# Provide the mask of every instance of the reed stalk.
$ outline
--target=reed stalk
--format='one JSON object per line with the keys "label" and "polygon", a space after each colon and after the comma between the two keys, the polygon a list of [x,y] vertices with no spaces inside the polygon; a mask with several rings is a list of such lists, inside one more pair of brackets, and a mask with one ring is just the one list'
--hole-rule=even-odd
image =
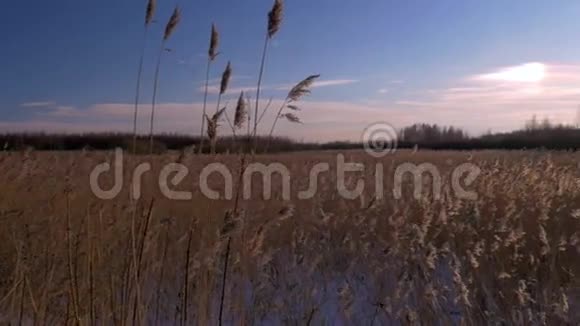
{"label": "reed stalk", "polygon": [[166,223],[164,229],[164,239],[162,253],[162,257],[159,276],[157,284],[156,294],[155,313],[154,325],[158,325],[159,317],[159,313],[161,301],[161,291],[164,279],[165,267],[169,242],[169,231],[168,229],[169,223]]}
{"label": "reed stalk", "polygon": [[268,15],[268,24],[261,56],[258,78],[254,111],[254,124],[253,133],[254,143],[253,152],[256,152],[257,142],[257,134],[259,110],[259,103],[262,83],[269,42],[278,31],[281,25],[283,12],[283,0],[275,0],[272,8]]}
{"label": "reed stalk", "polygon": [[190,226],[190,229],[188,233],[188,237],[186,255],[185,259],[183,285],[182,309],[181,322],[182,326],[187,326],[188,308],[189,284],[190,262],[191,250],[193,235],[193,226]]}
{"label": "reed stalk", "polygon": [[140,97],[141,83],[144,60],[147,39],[149,27],[153,20],[156,6],[156,0],[149,0],[146,8],[144,32],[140,57],[138,66],[137,79],[136,91],[135,98],[133,120],[133,139],[132,148],[133,154],[136,154],[137,132],[137,120]]}
{"label": "reed stalk", "polygon": [[153,214],[154,200],[155,199],[151,199],[148,211],[143,228],[142,233],[140,240],[139,246],[137,248],[137,256],[135,266],[135,276],[136,294],[137,294],[133,303],[133,314],[132,318],[133,324],[134,326],[136,322],[140,322],[137,319],[137,312],[141,306],[141,286],[140,282],[142,269],[141,269],[144,249],[147,243],[147,239],[150,222]]}
{"label": "reed stalk", "polygon": [[154,78],[154,85],[152,101],[152,106],[150,118],[150,124],[149,137],[150,141],[149,148],[149,153],[153,154],[154,134],[154,120],[155,114],[156,100],[158,88],[158,83],[161,60],[163,53],[165,49],[165,45],[167,41],[173,33],[178,25],[181,19],[181,12],[179,7],[176,7],[165,28],[164,34],[158,54]]}
{"label": "reed stalk", "polygon": [[219,34],[214,24],[212,24],[212,28],[210,38],[210,43],[208,53],[208,57],[206,70],[204,96],[202,114],[202,122],[200,136],[200,142],[199,149],[198,153],[201,154],[203,150],[204,140],[206,110],[207,106],[207,102],[209,83],[210,71],[211,65],[217,56],[219,54],[217,50],[219,43]]}
{"label": "reed stalk", "polygon": [[73,260],[72,235],[72,230],[70,208],[70,196],[67,190],[65,195],[66,199],[66,228],[67,250],[67,263],[69,275],[69,290],[70,300],[72,301],[73,311],[76,322],[80,324],[81,322],[78,299],[78,289],[76,275]]}

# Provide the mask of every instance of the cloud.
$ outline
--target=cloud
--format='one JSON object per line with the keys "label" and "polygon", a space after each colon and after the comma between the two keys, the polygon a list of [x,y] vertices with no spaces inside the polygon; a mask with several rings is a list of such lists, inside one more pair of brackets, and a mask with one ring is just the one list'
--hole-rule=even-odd
{"label": "cloud", "polygon": [[[576,65],[569,64],[565,65],[557,64],[527,63],[510,67],[499,68],[494,71],[469,77],[448,88],[440,89],[433,89],[416,98],[399,100],[395,104],[414,110],[419,110],[429,109],[441,116],[445,116],[449,124],[453,122],[478,131],[490,128],[496,131],[508,131],[522,127],[525,121],[534,115],[541,117],[546,117],[557,123],[574,123],[578,106],[580,102],[580,64]],[[472,122],[465,120],[470,114]]]}
{"label": "cloud", "polygon": [[[373,105],[343,102],[321,101],[302,101],[297,103],[301,110],[297,113],[304,124],[294,124],[287,121],[279,121],[276,128],[275,134],[294,138],[299,140],[318,141],[347,140],[358,140],[362,131],[368,125],[376,121],[390,121],[395,118],[394,114],[379,105]],[[134,106],[130,103],[102,103],[83,108],[63,107],[49,113],[39,113],[24,121],[0,121],[0,129],[8,131],[84,132],[97,131],[112,131],[129,132],[132,124],[133,110]],[[201,122],[202,103],[159,103],[156,109],[155,132],[173,132],[191,134],[198,134]],[[266,134],[269,130],[274,120],[277,109],[284,101],[275,98],[260,125],[260,132]],[[138,132],[145,134],[148,132],[150,108],[146,106],[141,106],[138,115]],[[219,130],[220,134],[232,133],[224,120]],[[410,114],[399,112],[397,116],[401,113],[407,117],[406,121],[412,121]],[[264,99],[261,103],[260,107],[264,108],[268,101]],[[233,113],[233,106],[228,111],[230,118]]]}
{"label": "cloud", "polygon": [[534,62],[532,63],[527,63],[515,66],[503,68],[498,71],[476,76],[475,79],[486,81],[500,81],[511,82],[534,83],[542,82],[546,76],[546,66],[542,63]]}
{"label": "cloud", "polygon": [[[424,122],[460,126],[474,132],[482,132],[491,126],[496,130],[506,130],[524,125],[519,115],[523,112],[526,119],[530,117],[537,108],[529,107],[522,111],[507,111],[502,106],[488,108],[478,105],[468,107],[454,103],[439,103],[434,107],[432,102],[417,102],[414,107],[405,102],[397,103],[375,102],[369,103],[305,100],[297,103],[301,110],[297,113],[304,124],[294,124],[284,120],[277,124],[275,134],[307,141],[360,140],[361,134],[367,126],[378,121],[385,121],[398,128],[418,122]],[[102,103],[83,108],[63,107],[49,115],[41,111],[26,121],[10,122],[0,122],[0,129],[10,131],[86,132],[91,131],[107,131],[130,132],[134,105],[130,103]],[[201,121],[202,103],[158,103],[154,128],[156,133],[163,132],[194,134],[199,132]],[[274,99],[260,126],[260,133],[267,133],[274,120],[276,109],[282,104],[282,100]],[[143,105],[138,112],[138,133],[147,134],[149,127],[150,107]],[[224,135],[231,133],[227,124],[224,120],[218,132]],[[231,118],[234,107],[229,107],[228,114]],[[264,99],[259,107],[264,107],[268,100]]]}
{"label": "cloud", "polygon": [[[257,88],[256,86],[241,86],[237,87],[229,87],[226,92],[226,94],[237,94],[243,91],[244,92],[255,92]],[[208,94],[215,94],[213,95],[219,94],[220,90],[220,85],[208,85]],[[205,90],[205,86],[200,86],[198,89],[199,92],[204,92]],[[264,89],[266,88],[261,88]]]}
{"label": "cloud", "polygon": [[[319,80],[312,83],[311,88],[316,88],[334,86],[346,85],[355,83],[359,82],[358,80],[348,79],[336,79],[334,80]],[[276,90],[287,91],[289,90],[297,84],[295,83],[293,84],[288,84],[282,85],[275,87]]]}
{"label": "cloud", "polygon": [[[345,85],[359,82],[358,80],[348,79],[337,79],[335,80],[322,80],[314,82],[311,86],[312,88],[316,88],[334,86]],[[228,88],[225,94],[236,94],[242,91],[247,92],[255,92],[258,88],[254,85],[250,85],[246,86],[237,86]],[[262,85],[260,89],[265,90],[287,91],[296,85],[294,84],[284,84],[280,85]],[[212,83],[208,87],[208,94],[219,94],[220,89],[219,78]],[[205,92],[205,84],[198,87],[198,92]]]}
{"label": "cloud", "polygon": [[55,106],[57,104],[53,101],[39,101],[35,102],[29,102],[21,103],[20,105],[21,107],[32,108],[46,108]]}
{"label": "cloud", "polygon": [[314,82],[312,85],[313,88],[322,87],[332,86],[345,85],[355,83],[359,82],[357,81],[359,80],[345,79],[338,79],[336,80],[322,80]]}
{"label": "cloud", "polygon": [[380,88],[377,92],[380,94],[385,94],[389,92],[389,89],[383,88],[381,90]]}
{"label": "cloud", "polygon": [[[296,104],[302,109],[298,114],[304,124],[292,124],[287,121],[279,121],[275,134],[308,141],[359,140],[361,133],[368,124],[383,120],[398,128],[419,122],[432,123],[462,127],[474,135],[490,130],[497,131],[508,131],[522,127],[531,116],[546,117],[557,123],[575,123],[577,107],[580,102],[580,64],[544,64],[546,76],[539,82],[524,82],[509,77],[509,68],[490,69],[479,74],[462,78],[447,87],[413,92],[413,97],[391,101],[379,97],[371,101],[319,101],[306,99]],[[84,107],[55,105],[49,110],[31,111],[31,116],[23,121],[0,121],[0,129],[8,131],[130,131],[132,125],[133,103],[102,103]],[[155,132],[172,132],[196,134],[200,131],[202,103],[161,103],[157,104]],[[274,99],[261,125],[261,131],[266,134],[274,119],[276,109],[282,104],[282,99]],[[139,132],[148,133],[150,106],[143,105],[139,107],[138,120]],[[254,86],[245,87],[236,85],[229,92],[256,90]],[[223,121],[219,134],[229,134],[227,123]],[[335,80],[321,84],[326,86],[346,84]],[[229,105],[228,116],[232,115],[233,105]],[[261,103],[262,109],[268,100],[264,99]],[[266,86],[271,90],[281,86]],[[475,78],[487,74],[488,78]]]}

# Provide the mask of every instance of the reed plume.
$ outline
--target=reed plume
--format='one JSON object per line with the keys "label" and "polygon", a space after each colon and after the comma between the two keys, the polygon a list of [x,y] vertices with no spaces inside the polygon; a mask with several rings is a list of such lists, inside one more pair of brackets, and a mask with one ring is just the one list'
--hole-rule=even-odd
{"label": "reed plume", "polygon": [[217,138],[217,129],[219,126],[219,121],[221,117],[224,113],[226,109],[226,107],[223,108],[219,110],[210,118],[206,115],[206,118],[208,125],[207,135],[210,141],[211,147],[211,153],[215,155],[215,149]]}
{"label": "reed plume", "polygon": [[247,117],[246,104],[243,91],[242,91],[239,96],[235,112],[234,121],[234,126],[236,129],[240,129],[243,125],[246,120]]}
{"label": "reed plume", "polygon": [[205,125],[206,117],[207,99],[208,95],[209,79],[211,64],[216,58],[219,53],[218,51],[219,41],[219,33],[216,28],[215,24],[212,24],[209,47],[208,52],[208,57],[206,71],[205,85],[203,105],[202,114],[202,123],[201,127],[200,138],[199,153],[201,154],[203,149],[204,139]]}
{"label": "reed plume", "polygon": [[311,93],[311,88],[316,79],[320,78],[320,75],[311,75],[306,78],[298,83],[290,90],[282,104],[279,109],[277,113],[268,136],[268,141],[266,147],[267,152],[273,132],[277,123],[280,118],[284,118],[289,121],[293,123],[302,123],[298,116],[295,115],[295,113],[290,112],[282,114],[283,108],[288,108],[293,111],[299,111],[299,108],[293,104],[289,104],[295,102],[296,102],[305,96]]}
{"label": "reed plume", "polygon": [[244,97],[244,92],[242,91],[239,97],[234,111],[234,115],[233,120],[230,119],[227,112],[228,111],[224,112],[224,116],[232,132],[233,137],[232,138],[232,149],[237,148],[237,130],[241,129],[246,121],[248,116],[247,115],[246,100]]}
{"label": "reed plume", "polygon": [[295,123],[302,123],[300,119],[294,114],[290,112],[282,115],[281,117],[285,118],[289,121]]}
{"label": "reed plume", "polygon": [[272,38],[278,31],[280,27],[282,20],[283,8],[283,4],[282,0],[275,0],[274,4],[271,10],[268,14],[268,38]]}
{"label": "reed plume", "polygon": [[294,86],[289,92],[286,99],[289,102],[293,102],[297,101],[302,97],[311,93],[310,88],[316,79],[320,77],[320,75],[311,75]]}
{"label": "reed plume", "polygon": [[217,50],[219,43],[219,34],[214,23],[212,26],[210,40],[210,45],[209,49],[208,54],[210,61],[214,61],[218,54]]}
{"label": "reed plume", "polygon": [[[218,96],[216,108],[214,115],[211,120],[213,120],[213,126],[209,124],[210,119],[207,119],[208,123],[208,137],[210,138],[211,146],[211,153],[214,154],[215,149],[215,145],[217,134],[217,121],[225,111],[225,107],[220,110],[221,100],[223,95],[227,90],[227,89],[232,72],[231,64],[228,60],[227,66],[222,74],[220,85],[220,90]],[[215,137],[209,137],[210,133],[210,127],[214,129],[212,133]]]}
{"label": "reed plume", "polygon": [[176,28],[179,23],[181,19],[181,11],[179,7],[176,7],[173,12],[172,16],[171,16],[169,21],[166,26],[163,39],[164,41],[168,40]]}
{"label": "reed plume", "polygon": [[217,134],[217,123],[212,119],[211,119],[206,115],[205,119],[206,119],[208,124],[207,135],[211,142],[216,136]]}
{"label": "reed plume", "polygon": [[229,61],[222,75],[221,83],[220,88],[220,95],[223,95],[227,90],[231,77],[232,71],[230,62]]}
{"label": "reed plume", "polygon": [[179,7],[176,7],[165,28],[165,30],[159,51],[157,61],[154,79],[154,85],[152,103],[152,108],[150,118],[150,125],[149,140],[150,138],[149,151],[151,155],[153,152],[153,147],[154,137],[153,133],[154,129],[154,121],[158,83],[161,60],[163,53],[165,49],[165,45],[167,41],[173,33],[178,25],[180,21],[181,17],[181,12]]}
{"label": "reed plume", "polygon": [[143,39],[141,53],[139,61],[137,77],[136,93],[135,98],[133,120],[133,139],[132,150],[134,155],[136,153],[137,131],[137,119],[140,96],[141,82],[144,59],[144,55],[145,51],[146,43],[149,27],[152,22],[153,21],[156,7],[156,0],[149,0],[146,8],[145,19],[145,23]]}
{"label": "reed plume", "polygon": [[156,7],[156,0],[149,0],[147,5],[146,10],[145,25],[148,26],[153,20]]}
{"label": "reed plume", "polygon": [[254,146],[253,151],[255,151],[257,146],[257,132],[259,112],[259,103],[261,90],[261,86],[263,77],[265,62],[267,55],[267,51],[270,39],[272,39],[279,30],[282,22],[283,10],[283,0],[275,0],[272,8],[268,14],[268,22],[266,35],[262,52],[261,61],[258,79],[254,111],[254,126],[253,130]]}

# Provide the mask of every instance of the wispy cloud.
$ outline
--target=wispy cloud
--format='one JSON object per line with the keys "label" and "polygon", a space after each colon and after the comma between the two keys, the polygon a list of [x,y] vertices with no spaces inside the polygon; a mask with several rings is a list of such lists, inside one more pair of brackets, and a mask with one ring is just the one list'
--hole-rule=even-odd
{"label": "wispy cloud", "polygon": [[[240,86],[238,87],[231,87],[227,89],[226,94],[237,94],[243,91],[245,92],[249,92],[256,91],[257,87],[255,86]],[[208,88],[208,93],[211,94],[219,94],[220,90],[220,85],[209,85]],[[200,92],[204,92],[205,90],[205,86],[202,86],[198,88],[199,93]]]}
{"label": "wispy cloud", "polygon": [[385,94],[389,92],[389,89],[383,88],[381,90],[380,88],[377,92],[380,94]]}
{"label": "wispy cloud", "polygon": [[[318,141],[345,140],[358,140],[365,127],[376,120],[393,121],[388,119],[394,119],[394,115],[380,106],[343,102],[321,101],[301,101],[299,105],[301,109],[299,115],[304,124],[292,124],[283,120],[278,124],[276,134],[299,139]],[[128,132],[133,112],[133,103],[103,103],[85,107],[62,107],[49,113],[37,113],[25,121],[0,121],[0,129],[11,131],[41,131],[58,132],[101,131],[123,131]],[[199,102],[194,103],[158,103],[157,108],[160,113],[156,122],[156,132],[178,132],[191,134],[193,130],[199,130],[201,122],[199,118],[201,114],[203,105]],[[273,122],[276,114],[275,110],[268,110],[259,128],[261,132],[267,133]],[[148,112],[144,109],[138,116],[139,133],[146,133],[148,124]],[[279,99],[273,99],[271,107],[279,107],[283,101]],[[229,134],[229,128],[220,128],[220,134]],[[265,99],[261,103],[262,108],[269,101]]]}
{"label": "wispy cloud", "polygon": [[335,86],[342,85],[346,85],[356,83],[358,82],[358,80],[346,79],[338,79],[336,80],[322,80],[314,82],[312,85],[313,88],[320,87]]}
{"label": "wispy cloud", "polygon": [[[382,102],[364,103],[305,100],[298,103],[301,110],[299,114],[303,124],[293,124],[283,121],[278,124],[275,134],[310,141],[322,141],[345,140],[358,141],[365,127],[377,121],[386,121],[398,128],[418,122],[425,122],[459,126],[476,133],[484,131],[491,126],[496,130],[508,130],[522,125],[523,121],[539,110],[538,107],[527,107],[519,111],[506,111],[503,106],[489,107],[482,105],[464,106],[455,102],[431,101],[412,103],[394,103]],[[66,132],[77,131],[112,131],[129,132],[133,111],[133,103],[102,103],[83,108],[63,107],[49,114],[44,111],[36,113],[24,122],[0,121],[0,129],[11,131],[23,131],[34,130]],[[158,112],[162,112],[156,121],[156,132],[166,132],[191,133],[200,128],[201,121],[202,103],[158,103]],[[147,133],[149,111],[141,110],[138,117],[138,132]],[[260,127],[260,132],[267,132],[274,120],[275,110],[269,110],[265,115]],[[281,99],[273,99],[271,107],[279,107],[282,103]],[[220,129],[220,134],[229,134],[224,122],[224,127]],[[560,110],[557,114],[566,115],[567,110]],[[264,107],[268,100],[263,99],[260,107]]]}
{"label": "wispy cloud", "polygon": [[[356,83],[360,82],[358,81],[360,80],[348,79],[335,79],[333,80],[323,80],[315,81],[311,86],[311,88],[316,88],[334,86],[346,85]],[[294,84],[284,84],[286,85],[281,85],[276,87],[275,89],[277,90],[281,90],[286,91],[290,89],[296,85]]]}
{"label": "wispy cloud", "polygon": [[46,108],[53,107],[57,104],[53,101],[37,101],[35,102],[25,102],[20,104],[21,107],[32,108]]}
{"label": "wispy cloud", "polygon": [[[327,87],[345,85],[356,83],[358,82],[358,80],[348,79],[337,79],[335,80],[323,80],[314,82],[311,86],[313,88]],[[287,84],[275,85],[262,85],[260,89],[265,90],[288,91],[296,84],[291,84]],[[254,85],[250,85],[246,86],[237,86],[229,88],[226,93],[229,94],[236,94],[242,91],[246,92],[251,91],[256,91],[257,87]],[[218,94],[220,90],[219,79],[215,79],[208,87],[208,93],[213,94]],[[205,88],[205,84],[198,87],[198,92],[204,92]]]}
{"label": "wispy cloud", "polygon": [[[319,101],[308,99],[300,102],[300,118],[305,123],[299,125],[281,122],[277,134],[298,139],[319,141],[342,140],[358,140],[366,125],[378,121],[387,121],[398,128],[417,122],[424,122],[459,126],[475,134],[491,129],[495,131],[507,131],[522,127],[531,116],[547,117],[556,122],[574,122],[580,98],[580,64],[544,64],[545,74],[541,81],[522,82],[519,78],[509,77],[514,70],[507,67],[485,70],[478,74],[464,77],[444,88],[413,92],[413,97],[399,99],[395,102],[379,97],[372,102],[355,102]],[[133,112],[133,103],[102,103],[86,107],[73,107],[54,104],[49,110],[34,110],[26,121],[0,121],[0,129],[21,131],[30,130],[61,131],[129,131]],[[199,129],[202,104],[197,103],[159,103],[156,126],[157,132],[177,132],[190,133]],[[138,117],[140,132],[147,133],[149,110],[141,110]],[[266,133],[274,118],[275,110],[269,110],[261,124]],[[350,84],[344,80],[326,80],[319,87]],[[230,93],[255,90],[255,86],[233,86]],[[278,107],[282,100],[274,98],[272,107]],[[212,84],[210,91],[218,92],[218,84]],[[275,90],[282,85],[266,86],[266,89]],[[227,133],[225,126],[219,132]],[[284,85],[287,91],[292,85]],[[264,98],[261,108],[267,103]],[[395,93],[396,89],[392,88],[390,93]]]}

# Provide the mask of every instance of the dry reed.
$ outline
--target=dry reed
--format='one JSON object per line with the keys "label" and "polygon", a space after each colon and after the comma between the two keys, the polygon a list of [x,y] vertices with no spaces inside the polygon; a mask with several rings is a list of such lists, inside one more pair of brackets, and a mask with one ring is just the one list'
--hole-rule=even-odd
{"label": "dry reed", "polygon": [[302,97],[307,95],[311,93],[310,89],[315,81],[321,75],[311,75],[306,78],[298,83],[290,90],[285,99],[278,110],[274,119],[272,126],[268,135],[268,141],[266,146],[265,151],[267,151],[275,128],[277,123],[280,118],[284,118],[293,123],[301,123],[300,119],[292,112],[282,114],[284,108],[288,108],[294,111],[298,111],[298,108],[294,104],[289,104],[300,100]]}
{"label": "dry reed", "polygon": [[166,25],[162,41],[159,50],[156,66],[154,78],[154,83],[152,101],[152,106],[150,118],[149,143],[149,153],[152,154],[154,145],[154,129],[155,111],[159,77],[160,68],[162,56],[165,50],[165,45],[167,41],[173,33],[177,27],[181,19],[181,11],[179,7],[176,7],[173,12],[167,24]]}
{"label": "dry reed", "polygon": [[239,96],[235,110],[234,120],[234,124],[233,124],[236,129],[240,129],[243,125],[246,120],[247,116],[246,102],[243,91],[242,91]]}
{"label": "dry reed", "polygon": [[[402,198],[373,199],[376,160],[360,152],[343,152],[347,160],[364,164],[365,172],[345,179],[345,187],[352,190],[360,178],[367,186],[362,200],[347,200],[336,196],[337,176],[321,173],[314,199],[285,201],[275,193],[271,201],[241,200],[239,187],[246,163],[237,160],[242,154],[218,158],[235,172],[235,200],[215,202],[198,195],[188,204],[158,198],[146,233],[147,206],[138,211],[133,240],[130,235],[132,209],[124,196],[105,203],[91,199],[90,190],[80,182],[95,160],[75,153],[42,153],[35,159],[43,168],[19,182],[13,182],[20,155],[12,155],[0,163],[5,172],[0,179],[6,185],[0,203],[0,220],[8,226],[0,231],[0,239],[13,246],[0,248],[1,270],[5,278],[0,278],[0,323],[83,324],[131,325],[133,312],[138,312],[135,324],[169,324],[175,313],[177,324],[199,322],[203,324],[229,324],[233,318],[243,323],[318,324],[330,323],[403,324],[578,324],[578,308],[578,255],[580,248],[580,188],[575,153],[517,152],[397,152],[391,160],[381,161],[385,168],[384,185],[388,185],[398,162],[431,162],[445,175],[450,175],[455,167],[447,162],[478,164],[483,174],[468,188],[477,192],[477,200],[459,199],[452,191],[452,181],[443,177],[442,196],[438,201],[424,188],[424,198],[414,199],[413,181],[404,180]],[[335,168],[336,152],[276,154],[275,159],[291,169],[291,189],[306,189],[311,168],[322,161]],[[50,157],[74,157],[78,165],[70,178],[80,185],[67,198],[46,201],[43,193],[50,175],[58,180],[53,186],[60,194],[66,174],[62,158],[58,163]],[[157,216],[175,216],[175,225],[156,226]],[[205,161],[189,165],[196,172],[217,159],[202,157]],[[173,158],[157,157],[154,161],[154,173]],[[283,181],[273,177],[273,189],[281,189]],[[141,303],[133,310],[136,293],[141,290]],[[156,185],[146,184],[143,193],[153,193]],[[263,163],[271,162],[274,156],[256,156]],[[194,183],[195,172],[181,184]],[[187,228],[191,220],[201,223],[193,229]],[[257,194],[263,189],[258,183],[251,188]],[[139,268],[140,288],[134,281]],[[111,174],[102,181],[107,184],[114,179]],[[192,216],[191,204],[196,205],[196,216]],[[216,183],[210,182],[214,190],[222,190]],[[223,223],[210,217],[224,216]],[[10,215],[9,211],[22,211],[20,215]],[[26,196],[26,204],[16,199]],[[28,189],[33,181],[38,187]]]}
{"label": "dry reed", "polygon": [[205,83],[203,104],[201,120],[201,126],[199,152],[201,154],[203,150],[206,115],[207,101],[209,85],[209,80],[211,64],[216,58],[219,54],[218,50],[219,42],[219,34],[215,25],[216,24],[212,24],[209,46],[208,51],[208,57],[206,69]]}
{"label": "dry reed", "polygon": [[145,19],[145,23],[143,39],[142,47],[139,61],[137,77],[137,81],[135,98],[133,118],[133,138],[132,149],[134,155],[136,153],[137,135],[137,124],[138,110],[140,98],[141,83],[144,60],[146,44],[149,28],[154,18],[156,6],[156,0],[149,0],[146,8]]}
{"label": "dry reed", "polygon": [[257,131],[259,118],[259,105],[261,90],[263,76],[268,47],[270,39],[272,39],[279,30],[282,22],[283,10],[283,0],[275,0],[272,8],[268,15],[267,30],[262,51],[260,67],[259,69],[254,112],[254,123],[253,132],[254,144],[253,151],[256,152],[257,142]]}

